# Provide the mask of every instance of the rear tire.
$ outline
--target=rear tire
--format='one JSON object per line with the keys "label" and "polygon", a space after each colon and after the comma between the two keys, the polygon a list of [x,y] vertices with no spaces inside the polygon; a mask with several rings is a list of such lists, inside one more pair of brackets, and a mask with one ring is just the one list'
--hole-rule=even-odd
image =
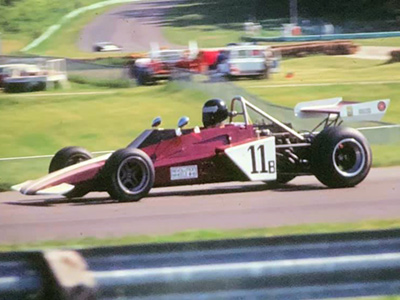
{"label": "rear tire", "polygon": [[295,173],[293,163],[289,161],[288,157],[283,154],[284,153],[277,152],[276,155],[276,163],[278,167],[277,172],[277,177],[275,181],[268,181],[264,182],[266,183],[271,187],[279,186],[287,183],[292,180],[296,177],[296,175],[291,173]]}
{"label": "rear tire", "polygon": [[[58,151],[52,159],[50,163],[49,169],[49,173],[51,173],[64,168],[81,162],[92,158],[91,153],[84,148],[80,147],[70,146],[72,147],[65,147]],[[69,198],[73,198],[82,197],[87,194],[90,190],[83,185],[77,185],[73,190],[64,195],[65,197]]]}
{"label": "rear tire", "polygon": [[338,127],[330,127],[325,129],[317,135],[312,144],[311,149],[311,156],[310,161],[312,173],[316,176],[318,180],[329,187],[338,188],[347,187],[351,187],[356,185],[363,181],[369,172],[372,162],[372,156],[368,141],[360,132],[352,128]]}
{"label": "rear tire", "polygon": [[108,192],[112,198],[124,202],[138,201],[142,198],[145,197],[153,186],[155,178],[155,172],[153,163],[146,153],[139,149],[125,148],[114,152],[108,160],[107,160],[103,170],[103,177],[105,180],[106,187]]}

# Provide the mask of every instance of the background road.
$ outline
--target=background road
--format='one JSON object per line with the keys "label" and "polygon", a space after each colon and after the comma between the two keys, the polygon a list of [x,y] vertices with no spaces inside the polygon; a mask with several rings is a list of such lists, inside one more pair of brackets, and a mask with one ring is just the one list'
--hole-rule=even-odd
{"label": "background road", "polygon": [[150,47],[150,43],[157,42],[160,47],[177,48],[183,48],[170,43],[163,37],[161,27],[164,23],[164,16],[169,9],[185,0],[146,0],[123,5],[109,11],[99,16],[85,27],[82,31],[78,42],[78,46],[81,50],[90,52],[93,51],[93,45],[98,42],[112,42],[122,47],[124,52],[141,51],[149,51]]}
{"label": "background road", "polygon": [[29,197],[13,192],[0,193],[0,243],[7,243],[94,236],[99,237],[144,234],[164,234],[193,229],[225,229],[265,227],[311,223],[348,222],[372,219],[394,219],[400,216],[400,167],[373,169],[365,181],[355,188],[341,189],[327,189],[311,176],[296,178],[292,183],[273,190],[261,183],[235,183],[153,189],[150,196],[137,203],[118,203],[108,198],[106,193],[93,193],[82,199],[72,200],[39,196]]}

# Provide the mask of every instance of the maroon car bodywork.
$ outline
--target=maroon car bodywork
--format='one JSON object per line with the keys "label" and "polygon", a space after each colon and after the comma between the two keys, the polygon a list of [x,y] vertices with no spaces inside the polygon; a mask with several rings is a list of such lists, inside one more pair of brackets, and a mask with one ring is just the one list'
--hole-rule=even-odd
{"label": "maroon car bodywork", "polygon": [[[239,180],[247,180],[245,175],[225,156],[224,149],[238,144],[256,139],[255,132],[252,125],[237,125],[229,124],[223,127],[203,129],[196,133],[194,129],[182,130],[182,135],[177,137],[174,129],[165,130],[159,129],[146,130],[127,147],[140,148],[151,158],[155,169],[155,178],[154,187],[221,182]],[[66,183],[76,186],[85,184],[91,191],[106,191],[101,179],[101,170],[110,155],[104,155],[89,161],[68,168],[62,172],[58,171],[47,175],[42,182],[34,185],[28,184],[19,191],[24,194],[35,194],[39,190]],[[176,166],[187,166],[196,165],[198,169],[198,177],[192,179],[172,180],[170,174],[170,168]]]}
{"label": "maroon car bodywork", "polygon": [[[196,133],[191,130],[178,137],[161,141],[153,145],[142,148],[149,156],[153,161],[156,172],[155,187],[160,186],[166,186],[188,184],[206,183],[239,180],[244,176],[238,171],[234,172],[226,172],[229,170],[237,170],[232,164],[227,164],[224,159],[225,155],[223,149],[227,147],[232,146],[245,140],[255,139],[254,130],[252,126],[242,126],[228,125],[222,128],[218,128],[202,129],[200,133]],[[197,165],[198,169],[198,178],[194,179],[176,180],[171,180],[170,175],[170,168],[176,166],[184,166],[187,165]]]}

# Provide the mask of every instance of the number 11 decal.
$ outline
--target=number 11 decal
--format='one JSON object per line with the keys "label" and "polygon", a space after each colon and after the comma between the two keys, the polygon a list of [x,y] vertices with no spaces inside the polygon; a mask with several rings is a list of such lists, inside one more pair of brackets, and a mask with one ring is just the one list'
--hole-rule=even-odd
{"label": "number 11 decal", "polygon": [[261,163],[261,170],[257,172],[257,167],[256,150],[254,145],[248,148],[248,152],[249,150],[250,152],[252,163],[252,174],[265,173],[274,173],[275,171],[275,163],[273,160],[268,162],[268,171],[266,165],[265,153],[265,149],[264,145],[260,145],[257,149],[260,153]]}

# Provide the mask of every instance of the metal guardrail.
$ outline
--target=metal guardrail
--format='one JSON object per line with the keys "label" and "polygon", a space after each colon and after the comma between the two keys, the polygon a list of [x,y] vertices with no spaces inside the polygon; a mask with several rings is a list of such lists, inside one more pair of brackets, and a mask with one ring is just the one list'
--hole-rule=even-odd
{"label": "metal guardrail", "polygon": [[296,42],[319,41],[344,40],[347,39],[364,39],[379,38],[400,37],[400,31],[389,31],[387,32],[375,32],[357,33],[335,34],[313,35],[287,36],[288,37],[282,36],[278,37],[246,36],[242,37],[243,40],[253,42],[253,41],[272,42]]}
{"label": "metal guardrail", "polygon": [[330,234],[324,234],[200,242],[156,244],[86,249],[75,252],[50,251],[44,252],[13,252],[0,254],[0,299],[83,299],[271,299],[310,299],[400,294],[400,230],[385,230]]}

